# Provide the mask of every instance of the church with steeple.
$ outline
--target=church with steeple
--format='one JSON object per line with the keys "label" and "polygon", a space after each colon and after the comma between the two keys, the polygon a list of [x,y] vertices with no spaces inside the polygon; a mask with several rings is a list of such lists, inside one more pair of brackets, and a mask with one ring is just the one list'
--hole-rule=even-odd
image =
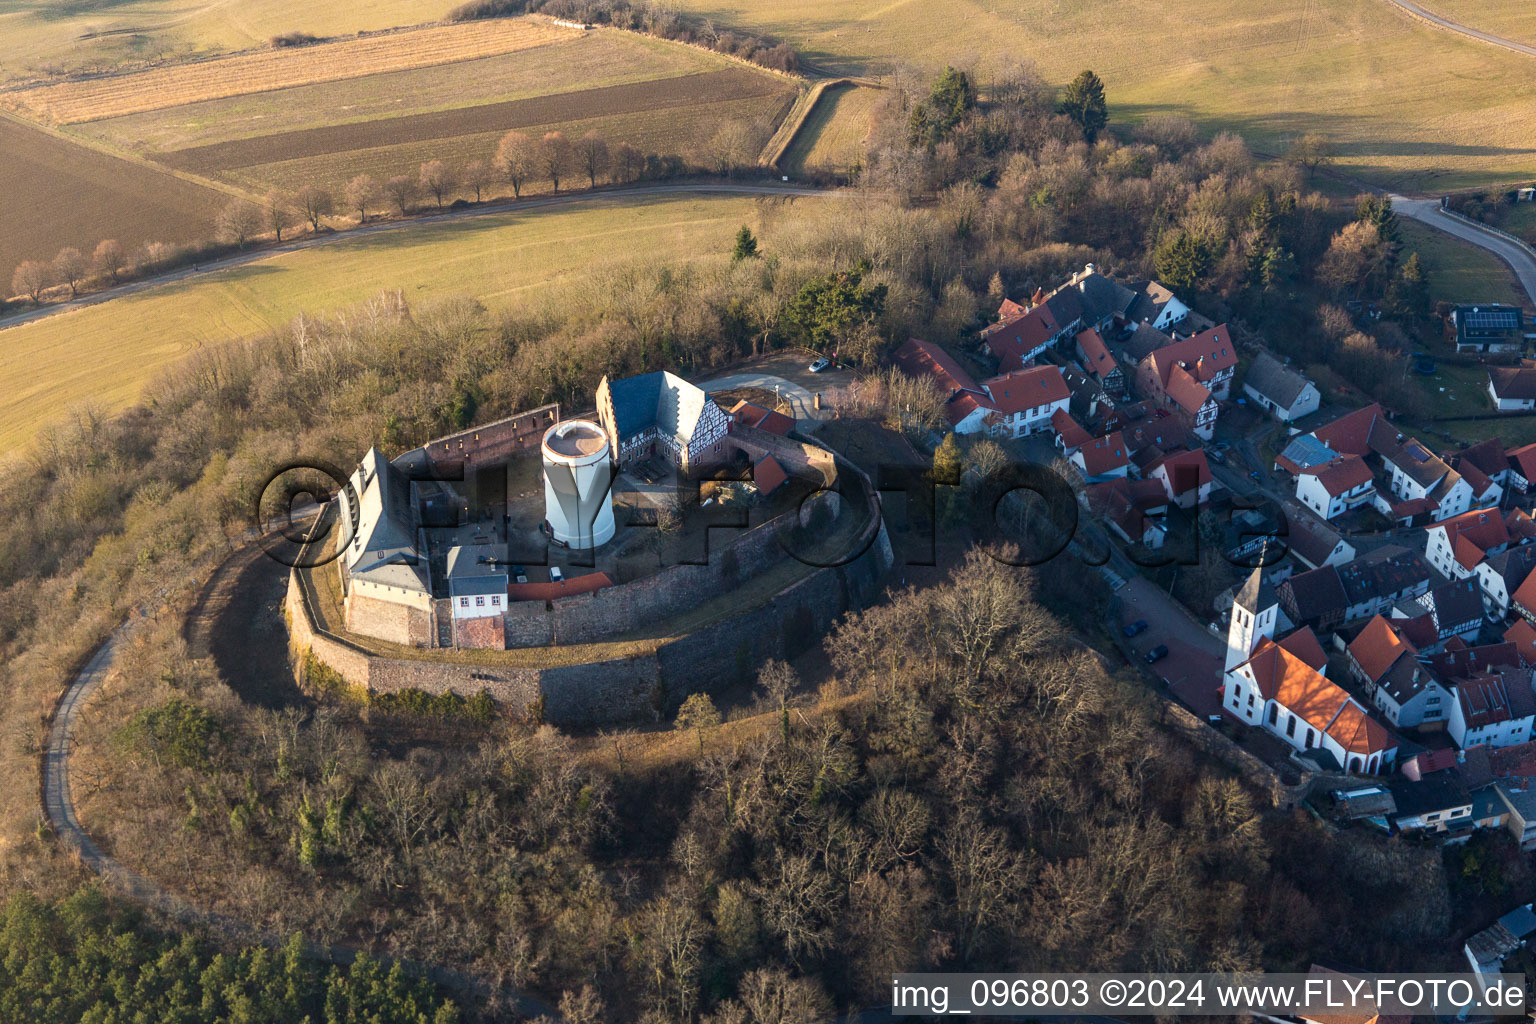
{"label": "church with steeple", "polygon": [[1395,736],[1344,690],[1326,678],[1327,658],[1315,634],[1307,626],[1276,639],[1280,613],[1278,596],[1263,576],[1263,566],[1256,568],[1236,595],[1229,623],[1222,710],[1239,721],[1268,730],[1322,768],[1365,774],[1389,773],[1398,750]]}

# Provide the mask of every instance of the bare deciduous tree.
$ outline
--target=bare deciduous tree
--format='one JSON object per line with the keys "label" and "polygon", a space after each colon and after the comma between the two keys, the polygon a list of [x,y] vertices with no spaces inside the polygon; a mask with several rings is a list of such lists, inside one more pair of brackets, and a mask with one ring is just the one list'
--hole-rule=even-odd
{"label": "bare deciduous tree", "polygon": [[319,233],[321,219],[331,214],[334,209],[334,198],[329,191],[314,185],[305,185],[296,192],[293,199],[294,205],[309,224],[313,232]]}
{"label": "bare deciduous tree", "polygon": [[537,146],[532,138],[521,132],[509,131],[500,139],[494,161],[495,167],[514,189],[514,197],[520,198],[520,189],[537,168]]}
{"label": "bare deciduous tree", "polygon": [[558,193],[560,180],[570,172],[573,159],[573,147],[570,141],[562,132],[552,131],[544,135],[538,145],[538,163],[543,176],[551,180],[553,192]]}
{"label": "bare deciduous tree", "polygon": [[626,141],[620,143],[614,148],[612,164],[614,176],[618,181],[626,183],[636,180],[643,171],[645,162],[644,155],[637,147]]}
{"label": "bare deciduous tree", "polygon": [[118,282],[121,273],[127,263],[126,256],[120,242],[107,238],[99,243],[93,254],[93,263],[97,271],[109,275],[114,284]]}
{"label": "bare deciduous tree", "polygon": [[42,292],[52,284],[53,268],[45,262],[29,260],[23,262],[16,267],[12,280],[12,291],[26,295],[34,302],[39,301]]}
{"label": "bare deciduous tree", "polygon": [[260,231],[264,217],[262,209],[254,204],[243,199],[234,199],[221,210],[216,223],[217,235],[220,240],[243,249],[250,240]]}
{"label": "bare deciduous tree", "polygon": [[598,178],[607,174],[611,166],[611,156],[607,142],[594,131],[589,131],[580,138],[575,145],[577,158],[581,168],[589,177],[589,187],[595,187]]}
{"label": "bare deciduous tree", "polygon": [[72,247],[63,247],[53,260],[53,268],[58,280],[69,287],[72,298],[78,295],[79,285],[89,271],[89,264],[79,249]]}
{"label": "bare deciduous tree", "polygon": [[357,210],[359,217],[359,224],[366,223],[367,209],[370,204],[376,201],[379,195],[378,185],[372,177],[362,173],[351,179],[345,187],[345,200],[349,209]]}
{"label": "bare deciduous tree", "polygon": [[473,190],[476,204],[482,202],[482,191],[488,187],[493,179],[489,165],[484,160],[472,160],[465,164],[460,174],[461,183],[465,187]]}
{"label": "bare deciduous tree", "polygon": [[442,207],[444,199],[454,186],[454,177],[449,167],[442,160],[434,159],[421,164],[419,179],[422,189],[432,194],[438,208]]}
{"label": "bare deciduous tree", "polygon": [[408,175],[396,175],[389,178],[384,186],[384,191],[395,205],[402,216],[406,214],[411,203],[418,194],[418,180]]}
{"label": "bare deciduous tree", "polygon": [[281,243],[284,231],[295,223],[294,212],[288,197],[279,191],[273,190],[267,194],[264,200],[262,211],[265,226],[274,233],[277,242]]}

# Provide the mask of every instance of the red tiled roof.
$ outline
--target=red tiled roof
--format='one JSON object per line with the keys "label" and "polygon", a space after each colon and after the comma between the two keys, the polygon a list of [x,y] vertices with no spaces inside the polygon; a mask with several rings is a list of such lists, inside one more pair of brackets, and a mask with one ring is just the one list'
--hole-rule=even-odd
{"label": "red tiled roof", "polygon": [[1528,367],[1496,367],[1489,370],[1491,389],[1500,400],[1527,400],[1536,398],[1536,369]]}
{"label": "red tiled roof", "polygon": [[1513,543],[1519,544],[1536,538],[1536,520],[1520,509],[1516,508],[1510,510],[1505,519],[1506,530]]}
{"label": "red tiled roof", "polygon": [[784,483],[788,476],[780,463],[772,455],[768,455],[754,465],[753,472],[753,481],[761,495],[767,495],[771,493]]}
{"label": "red tiled roof", "polygon": [[1308,626],[1302,626],[1279,641],[1279,646],[1300,659],[1311,667],[1321,672],[1327,663],[1327,657],[1312,629]]}
{"label": "red tiled roof", "polygon": [[993,407],[1005,414],[1012,414],[1070,399],[1070,393],[1059,367],[1052,365],[1014,371],[985,381],[983,385],[991,396]]}
{"label": "red tiled roof", "polygon": [[1390,737],[1386,728],[1369,716],[1362,707],[1353,701],[1346,701],[1326,731],[1348,753],[1367,755],[1390,747]]}
{"label": "red tiled roof", "polygon": [[1308,470],[1303,470],[1301,475],[1315,476],[1326,492],[1333,497],[1339,497],[1354,488],[1370,482],[1373,478],[1370,469],[1360,457],[1353,455],[1345,455]]}
{"label": "red tiled roof", "polygon": [[1062,440],[1065,448],[1071,450],[1079,448],[1092,441],[1092,437],[1084,427],[1077,423],[1066,409],[1059,409],[1053,414],[1050,422],[1053,429]]}
{"label": "red tiled roof", "polygon": [[1508,451],[1508,458],[1513,468],[1528,481],[1536,480],[1536,442]]}
{"label": "red tiled roof", "polygon": [[1122,436],[1117,430],[1104,437],[1094,439],[1080,449],[1086,472],[1090,476],[1098,476],[1129,465],[1129,459]]}
{"label": "red tiled roof", "polygon": [[1183,367],[1195,380],[1203,383],[1212,380],[1218,373],[1236,366],[1237,356],[1227,326],[1221,325],[1156,350],[1149,356],[1160,379],[1166,386],[1175,368]]}
{"label": "red tiled roof", "polygon": [[1024,313],[983,329],[981,335],[987,347],[999,361],[1000,369],[1007,371],[1024,368],[1026,357],[1051,341],[1060,330],[1048,307],[1042,304]]}
{"label": "red tiled roof", "polygon": [[1514,643],[1522,661],[1529,665],[1536,665],[1536,627],[1532,626],[1530,622],[1522,618],[1502,634],[1502,639],[1507,642]]}
{"label": "red tiled roof", "polygon": [[770,410],[745,400],[740,400],[728,412],[737,422],[754,428],[767,431],[781,436],[786,435],[795,428],[795,420],[774,410]]}
{"label": "red tiled roof", "polygon": [[1390,429],[1380,404],[1372,404],[1341,417],[1315,430],[1312,435],[1336,452],[1363,456],[1372,451],[1371,438],[1374,432],[1380,440],[1384,428]]}
{"label": "red tiled roof", "polygon": [[1165,382],[1165,391],[1169,399],[1190,415],[1196,414],[1212,397],[1209,389],[1181,366],[1175,365]]}
{"label": "red tiled roof", "polygon": [[1003,320],[1024,314],[1029,308],[1011,300],[1005,298],[1000,305],[998,312],[999,318]]}
{"label": "red tiled roof", "polygon": [[1483,560],[1488,551],[1508,543],[1509,537],[1505,524],[1497,511],[1483,510],[1473,510],[1432,525],[1428,528],[1431,532],[1443,529],[1457,560],[1464,568],[1471,569]]}
{"label": "red tiled roof", "polygon": [[927,377],[934,380],[947,397],[960,390],[980,391],[979,387],[971,376],[941,346],[916,338],[910,338],[895,354],[893,358],[898,367],[910,377]]}
{"label": "red tiled roof", "polygon": [[1091,328],[1077,333],[1075,341],[1084,361],[1084,368],[1101,379],[1117,368],[1117,363],[1107,348],[1102,337],[1096,329]]}
{"label": "red tiled roof", "polygon": [[513,583],[508,586],[509,601],[527,600],[555,600],[560,598],[589,593],[614,585],[614,581],[604,571],[567,578],[560,582],[527,583],[523,584]]}
{"label": "red tiled roof", "polygon": [[1521,611],[1536,614],[1536,572],[1532,572],[1527,578],[1516,590],[1511,599],[1513,604]]}
{"label": "red tiled roof", "polygon": [[1261,694],[1268,699],[1273,699],[1322,733],[1332,736],[1346,751],[1365,755],[1391,748],[1390,734],[1353,701],[1344,690],[1321,675],[1319,671],[1294,653],[1266,638],[1261,642],[1248,663]]}
{"label": "red tiled roof", "polygon": [[1513,720],[1530,714],[1536,699],[1532,694],[1528,680],[1517,680],[1515,686],[1509,686],[1501,675],[1487,675],[1460,683],[1457,687],[1457,695],[1466,723],[1473,728]]}
{"label": "red tiled roof", "polygon": [[1212,483],[1213,478],[1204,450],[1197,449],[1192,451],[1184,451],[1165,456],[1148,467],[1147,474],[1154,474],[1160,468],[1164,471],[1174,494],[1182,494]]}
{"label": "red tiled roof", "polygon": [[1406,654],[1411,657],[1417,653],[1412,643],[1402,638],[1392,623],[1379,614],[1369,621],[1349,647],[1349,652],[1361,670],[1372,683],[1379,681],[1399,658]]}

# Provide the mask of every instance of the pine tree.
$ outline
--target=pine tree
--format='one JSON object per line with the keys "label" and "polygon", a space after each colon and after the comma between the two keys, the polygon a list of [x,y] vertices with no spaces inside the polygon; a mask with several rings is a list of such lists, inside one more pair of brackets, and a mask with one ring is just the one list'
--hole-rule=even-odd
{"label": "pine tree", "polygon": [[745,259],[758,257],[758,244],[757,240],[751,231],[746,225],[741,225],[735,237],[732,259],[733,262],[739,262]]}
{"label": "pine tree", "polygon": [[1154,253],[1154,263],[1159,280],[1176,291],[1191,289],[1204,278],[1210,268],[1213,257],[1207,244],[1187,231],[1179,230],[1166,233]]}
{"label": "pine tree", "polygon": [[1087,141],[1093,144],[1108,121],[1106,100],[1102,80],[1091,70],[1084,70],[1068,85],[1059,107],[1060,111],[1079,125]]}

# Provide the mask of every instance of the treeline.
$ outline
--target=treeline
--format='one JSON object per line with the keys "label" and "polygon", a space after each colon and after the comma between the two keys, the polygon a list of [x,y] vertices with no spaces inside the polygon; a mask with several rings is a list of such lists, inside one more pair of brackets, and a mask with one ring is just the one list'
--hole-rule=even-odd
{"label": "treeline", "polygon": [[279,951],[253,946],[222,952],[189,935],[175,936],[156,930],[135,911],[119,905],[88,885],[54,905],[23,893],[11,896],[0,910],[0,1017],[10,1024],[62,1024],[86,1020],[94,1024],[135,1024],[146,1021],[211,1024],[240,1021],[299,1022],[342,1024],[365,1021],[393,1024],[458,1024],[458,1008],[429,985],[364,955],[347,967],[325,965],[308,955],[298,935]]}
{"label": "treeline", "polygon": [[[1188,119],[1172,115],[1151,116],[1132,126],[1116,126],[1104,84],[1089,70],[1058,91],[1026,64],[998,74],[983,96],[966,72],[950,68],[930,83],[891,91],[869,140],[861,179],[867,187],[912,197],[934,197],[955,234],[965,240],[979,267],[996,267],[1001,276],[990,284],[987,302],[1057,284],[1032,255],[1069,247],[1124,277],[1153,276],[1215,320],[1231,322],[1241,341],[1261,341],[1305,364],[1329,367],[1350,347],[1358,353],[1364,339],[1386,358],[1396,358],[1416,341],[1434,336],[1425,267],[1416,255],[1403,251],[1389,199],[1364,195],[1352,207],[1331,201],[1307,185],[1334,158],[1331,144],[1314,134],[1296,140],[1282,161],[1258,162],[1241,137],[1226,131],[1205,140]],[[1352,384],[1408,413],[1423,399],[1417,389],[1371,371],[1349,377]],[[1373,305],[1384,315],[1380,321],[1366,314]]]}
{"label": "treeline", "polygon": [[358,225],[387,210],[400,217],[507,194],[520,199],[526,189],[547,183],[554,194],[571,187],[672,180],[699,172],[728,177],[754,165],[761,145],[752,129],[740,121],[724,121],[687,155],[646,152],[624,140],[614,145],[594,130],[574,139],[557,130],[534,136],[513,130],[505,134],[490,157],[455,163],[435,158],[422,163],[415,174],[398,174],[379,180],[368,174],[356,175],[339,192],[313,183],[292,191],[272,190],[259,202],[234,198],[221,209],[211,227],[211,242],[179,246],[150,241],[131,254],[116,240],[103,240],[89,258],[74,247],[64,247],[52,261],[26,260],[14,268],[11,293],[38,305],[51,290],[67,288],[70,300],[84,291],[145,277],[177,267],[238,252],[263,239],[278,243],[305,230],[316,235],[330,229],[336,218],[355,218]]}
{"label": "treeline", "polygon": [[698,45],[778,71],[793,73],[800,69],[799,55],[788,44],[736,29],[716,27],[712,19],[694,17],[654,2],[631,3],[627,0],[472,0],[450,11],[449,21],[466,21],[535,13],[589,25],[607,25],[671,40]]}

